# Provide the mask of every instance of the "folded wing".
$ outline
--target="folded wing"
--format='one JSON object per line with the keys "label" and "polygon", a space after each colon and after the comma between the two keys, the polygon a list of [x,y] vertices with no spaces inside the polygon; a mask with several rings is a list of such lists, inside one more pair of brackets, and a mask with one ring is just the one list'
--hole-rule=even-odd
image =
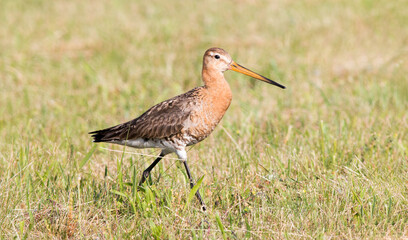
{"label": "folded wing", "polygon": [[152,139],[161,139],[181,132],[186,122],[189,118],[192,110],[191,103],[196,104],[197,99],[194,101],[189,101],[193,94],[193,90],[198,90],[194,89],[191,91],[160,103],[154,106],[137,118],[122,124],[101,130],[90,132],[95,142],[108,142],[126,140],[131,140],[139,138]]}

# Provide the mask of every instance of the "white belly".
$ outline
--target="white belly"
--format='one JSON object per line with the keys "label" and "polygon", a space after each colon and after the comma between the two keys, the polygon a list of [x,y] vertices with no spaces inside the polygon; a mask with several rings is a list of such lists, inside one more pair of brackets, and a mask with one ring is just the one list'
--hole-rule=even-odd
{"label": "white belly", "polygon": [[165,140],[155,139],[150,139],[138,138],[136,139],[128,140],[112,141],[112,143],[123,145],[135,148],[157,148],[166,149],[170,151],[171,152],[175,152],[176,150],[175,146],[169,142]]}

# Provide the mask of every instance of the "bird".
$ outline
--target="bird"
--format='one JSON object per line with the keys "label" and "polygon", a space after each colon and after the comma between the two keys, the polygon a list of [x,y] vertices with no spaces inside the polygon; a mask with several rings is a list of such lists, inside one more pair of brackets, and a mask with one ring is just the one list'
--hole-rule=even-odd
{"label": "bird", "polygon": [[[238,72],[281,88],[285,90],[285,86],[252,71],[236,63],[224,49],[215,47],[206,50],[203,57],[202,74],[203,85],[182,94],[169,99],[155,105],[135,119],[115,126],[100,130],[89,132],[95,143],[103,142],[122,145],[135,148],[160,148],[161,152],[151,165],[143,171],[141,179],[138,186],[143,188],[143,184],[150,175],[151,171],[160,161],[165,156],[174,152],[184,165],[190,183],[190,187],[193,188],[195,183],[187,163],[187,156],[186,147],[199,143],[210,135],[221,120],[229,107],[232,100],[232,93],[229,85],[224,76],[225,71],[230,70]],[[198,190],[194,193],[201,205],[201,209],[205,212],[207,208]]]}

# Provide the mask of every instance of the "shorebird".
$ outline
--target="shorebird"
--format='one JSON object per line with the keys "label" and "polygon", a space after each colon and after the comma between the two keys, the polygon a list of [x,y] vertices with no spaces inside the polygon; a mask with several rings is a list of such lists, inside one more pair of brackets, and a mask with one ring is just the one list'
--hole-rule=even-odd
{"label": "shorebird", "polygon": [[[93,138],[93,142],[104,142],[128,146],[135,148],[161,148],[161,153],[148,168],[144,170],[139,184],[140,188],[150,174],[151,170],[157,165],[164,156],[174,152],[183,163],[187,173],[190,183],[190,187],[194,188],[194,181],[191,175],[187,162],[187,158],[186,147],[193,145],[207,138],[220,121],[230,105],[232,98],[231,90],[223,74],[226,70],[232,70],[249,76],[284,89],[285,87],[278,83],[256,73],[234,62],[228,53],[224,50],[220,48],[210,48],[205,53],[203,57],[202,78],[204,85],[193,89],[185,93],[162,102],[152,107],[138,117],[132,120],[106,129],[90,132]],[[206,207],[200,195],[199,190],[195,194],[205,212]]]}

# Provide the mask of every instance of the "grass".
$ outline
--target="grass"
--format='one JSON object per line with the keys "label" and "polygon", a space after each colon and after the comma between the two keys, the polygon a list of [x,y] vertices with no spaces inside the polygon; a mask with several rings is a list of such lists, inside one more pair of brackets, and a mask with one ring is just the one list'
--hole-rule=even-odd
{"label": "grass", "polygon": [[[408,11],[403,0],[313,1],[147,1],[36,1],[7,0],[0,2],[0,138],[0,239],[110,239],[114,238],[159,239],[301,239],[406,238],[408,234],[408,47]],[[184,168],[172,155],[164,159],[153,171],[149,187],[144,191],[137,191],[136,186],[144,170],[155,158],[138,154],[158,155],[158,150],[133,150],[105,144],[93,144],[87,132],[116,124],[136,117],[150,106],[201,84],[200,77],[202,55],[206,49],[216,45],[227,50],[237,62],[287,86],[285,91],[231,72],[225,74],[232,88],[234,99],[224,119],[211,136],[188,151],[190,168],[196,180],[203,178],[200,189],[209,209],[207,213],[201,212],[196,198],[189,199],[190,192]]]}

